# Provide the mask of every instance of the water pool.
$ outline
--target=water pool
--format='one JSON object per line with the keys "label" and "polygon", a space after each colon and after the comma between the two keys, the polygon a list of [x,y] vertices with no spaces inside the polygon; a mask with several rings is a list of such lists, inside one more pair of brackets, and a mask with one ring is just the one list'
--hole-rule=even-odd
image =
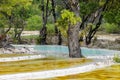
{"label": "water pool", "polygon": [[[66,55],[70,54],[69,53],[68,48],[67,46],[51,45],[15,45],[13,46],[20,47],[27,47],[32,48],[37,51],[44,54],[49,55],[57,55],[55,56],[59,55],[57,56],[63,55],[61,56]],[[120,51],[112,50],[105,49],[101,49],[91,48],[81,47],[81,51],[83,55],[87,57],[88,56],[108,56],[106,55],[113,56],[115,54],[120,54]]]}

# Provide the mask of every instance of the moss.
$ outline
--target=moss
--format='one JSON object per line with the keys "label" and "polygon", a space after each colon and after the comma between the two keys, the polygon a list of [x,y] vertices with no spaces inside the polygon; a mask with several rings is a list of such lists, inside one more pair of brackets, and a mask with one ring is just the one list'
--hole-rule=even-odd
{"label": "moss", "polygon": [[20,61],[8,62],[0,62],[0,74],[9,74],[13,73],[26,72],[39,71],[50,70],[57,69],[66,68],[70,67],[77,66],[86,62],[88,62],[92,60],[84,59],[62,59],[50,58],[52,57],[48,58],[39,59],[29,60]]}

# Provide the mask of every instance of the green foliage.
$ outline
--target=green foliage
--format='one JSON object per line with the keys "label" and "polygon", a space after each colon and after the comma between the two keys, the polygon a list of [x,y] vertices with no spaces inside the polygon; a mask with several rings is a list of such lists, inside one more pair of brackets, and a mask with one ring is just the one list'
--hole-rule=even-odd
{"label": "green foliage", "polygon": [[[1,21],[3,25],[0,26],[3,27],[3,31],[4,29],[4,27],[12,26],[13,27],[14,25],[15,28],[19,26],[19,28],[22,24],[23,23],[24,26],[26,24],[22,22],[25,22],[24,21],[28,16],[27,15],[27,11],[25,11],[29,8],[27,7],[31,5],[31,1],[33,0],[0,0],[0,21]],[[11,23],[12,24],[9,23],[10,21]],[[11,16],[11,21],[10,19]],[[5,34],[4,32],[3,34]]]}
{"label": "green foliage", "polygon": [[42,20],[41,16],[35,15],[27,19],[27,26],[24,28],[27,30],[40,30],[42,27]]}
{"label": "green foliage", "polygon": [[25,9],[24,6],[20,5],[16,6],[12,11],[12,15],[14,15],[14,19],[20,19],[27,20],[25,19],[29,17],[28,13],[29,15],[29,13],[27,11],[26,7]]}
{"label": "green foliage", "polygon": [[105,0],[100,0],[99,3],[100,6],[103,6],[105,4]]}
{"label": "green foliage", "polygon": [[116,0],[109,2],[108,9],[104,14],[104,17],[106,21],[110,23],[114,23],[118,25],[120,24],[120,1],[119,0]]}
{"label": "green foliage", "polygon": [[74,13],[69,11],[70,10],[63,10],[61,14],[61,19],[65,21],[67,22],[65,23],[69,23],[73,25],[74,25],[78,22],[82,20],[80,19],[82,18],[76,17]]}
{"label": "green foliage", "polygon": [[111,23],[105,23],[103,26],[103,27],[107,33],[119,33],[120,31],[120,30],[119,26],[113,23],[109,24]]}
{"label": "green foliage", "polygon": [[31,1],[33,0],[0,0],[0,11],[5,12],[9,15],[11,15],[11,13],[13,9],[16,5],[20,5],[19,4],[24,6],[24,8],[27,8],[30,4],[31,6]]}
{"label": "green foliage", "polygon": [[106,21],[110,23],[115,23],[119,24],[120,20],[120,12],[117,11],[116,13],[116,10],[111,10],[113,11],[110,11],[106,13],[105,14],[104,16]]}
{"label": "green foliage", "polygon": [[85,28],[81,31],[80,30],[79,36],[82,37],[87,35],[90,29],[94,29],[95,27],[95,25],[91,23],[90,23],[88,24],[87,24]]}
{"label": "green foliage", "polygon": [[27,10],[28,15],[31,17],[35,15],[40,15],[41,12],[40,9],[39,9],[37,4],[32,4],[34,5],[30,5]]}
{"label": "green foliage", "polygon": [[4,26],[1,20],[0,21],[0,28]]}
{"label": "green foliage", "polygon": [[117,54],[115,54],[113,60],[118,63],[120,63],[120,56]]}
{"label": "green foliage", "polygon": [[77,22],[81,22],[81,18],[76,16],[73,12],[71,12],[68,10],[62,10],[61,13],[61,18],[59,18],[56,24],[61,32],[63,34],[61,35],[67,36],[67,31],[69,26],[77,24]]}
{"label": "green foliage", "polygon": [[84,15],[90,14],[90,13],[95,11],[99,6],[99,3],[93,0],[89,0],[91,1],[87,1],[87,3],[83,1],[80,1],[80,13],[81,17],[86,16]]}
{"label": "green foliage", "polygon": [[0,19],[0,28],[5,28],[7,25],[7,19],[3,16],[1,16]]}
{"label": "green foliage", "polygon": [[53,35],[55,32],[54,24],[47,24],[47,31],[48,35]]}
{"label": "green foliage", "polygon": [[22,39],[28,39],[29,40],[36,39],[40,36],[36,35],[31,35],[27,36],[22,36]]}
{"label": "green foliage", "polygon": [[4,34],[4,23],[3,25],[2,21],[0,21],[0,35],[3,34]]}

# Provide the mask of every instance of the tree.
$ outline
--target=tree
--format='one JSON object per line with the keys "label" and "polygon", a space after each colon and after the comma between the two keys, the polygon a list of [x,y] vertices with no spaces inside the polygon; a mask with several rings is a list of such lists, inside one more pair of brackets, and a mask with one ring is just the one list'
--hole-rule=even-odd
{"label": "tree", "polygon": [[[12,0],[0,0],[0,18],[4,18],[2,17],[6,18],[6,24],[8,22],[9,23],[9,27],[8,30],[2,32],[5,32],[2,34],[6,35],[8,33],[12,26],[13,16],[15,16],[11,14],[14,12],[12,12],[15,7],[20,4],[21,5],[25,8],[29,5],[31,4],[31,0],[26,0],[28,1],[24,0],[18,0],[20,1]],[[2,28],[4,28],[5,25],[3,25]],[[5,38],[7,37],[3,37]],[[6,39],[2,39],[4,40]],[[5,29],[3,29],[3,30],[4,30]]]}
{"label": "tree", "polygon": [[[43,26],[41,30],[40,28],[40,41],[39,39],[40,44],[44,44],[42,45],[47,44],[46,42],[46,38],[48,33],[46,32],[48,32],[47,27],[48,24],[51,24],[51,22],[54,22],[52,23],[53,25],[54,23],[55,35],[56,36],[58,41],[58,45],[61,45],[62,42],[61,33],[58,29],[56,25],[55,26],[57,18],[56,13],[56,4],[54,3],[57,3],[53,0],[44,0],[42,1],[41,2],[39,8],[41,9],[42,13],[42,20]],[[49,21],[51,20],[47,19],[51,17],[51,13],[53,17],[53,20]],[[51,3],[51,4],[48,3],[52,2]]]}
{"label": "tree", "polygon": [[12,14],[13,16],[14,14],[12,23],[14,27],[14,30],[15,34],[14,35],[14,39],[15,43],[23,44],[21,43],[23,42],[21,38],[21,34],[25,27],[26,23],[26,18],[28,18],[29,17],[27,11],[23,6],[19,5],[18,5],[12,10]]}
{"label": "tree", "polygon": [[[55,7],[56,9],[55,2],[54,0],[51,0],[52,10],[52,12],[54,20],[54,24],[56,24],[57,20],[56,16],[57,18],[56,13]],[[61,45],[62,43],[61,33],[59,29],[58,31],[57,25],[55,25],[55,35],[58,36],[58,45]]]}
{"label": "tree", "polygon": [[74,13],[65,12],[67,13],[65,14],[64,15],[63,19],[66,20],[68,20],[68,33],[67,31],[68,37],[68,43],[69,53],[69,57],[76,58],[78,58],[83,57],[81,53],[79,39],[79,33],[80,19],[80,14],[79,9],[80,11],[79,2],[78,0],[64,0],[64,2],[67,8],[68,9],[72,12]]}
{"label": "tree", "polygon": [[[93,12],[90,18],[91,20],[88,21],[96,26],[93,29],[91,25],[87,35],[86,35],[86,44],[88,45],[89,44],[91,43],[91,40],[95,34],[94,36],[101,24],[103,18],[103,12],[106,11],[107,6],[109,2],[109,0],[106,0],[104,3],[103,6],[97,9],[94,13]],[[91,18],[92,18],[92,19]]]}
{"label": "tree", "polygon": [[119,28],[120,24],[120,4],[119,6],[120,2],[119,0],[110,0],[110,2],[108,4],[106,12],[104,14],[104,18],[107,22],[112,23],[114,23],[118,25]]}
{"label": "tree", "polygon": [[40,40],[40,44],[44,45],[47,44],[46,41],[47,31],[47,27],[46,27],[48,15],[48,10],[49,0],[46,1],[46,6],[45,4],[45,0],[42,0],[41,2],[41,6],[40,6],[42,13],[42,18],[43,26],[41,30],[40,28],[40,37],[39,35],[40,39],[39,42]]}
{"label": "tree", "polygon": [[[75,56],[75,58],[79,57],[77,58],[82,57],[83,57],[80,50],[79,36],[79,30],[80,22],[75,23],[77,24],[71,25],[71,23],[68,27],[68,42],[69,52],[69,56],[74,58]],[[74,12],[74,13],[76,17],[80,17],[80,12],[79,14],[80,7],[79,9],[79,4],[78,0],[69,0],[68,3],[70,7],[70,11]]]}
{"label": "tree", "polygon": [[[93,1],[85,1],[81,2],[81,5],[80,5],[82,9],[80,10],[82,15],[81,14],[82,18],[82,22],[80,26],[80,30],[86,30],[85,33],[85,41],[86,45],[89,45],[90,44],[92,39],[100,26],[104,15],[103,13],[106,12],[107,7],[108,9],[109,0],[101,0],[97,1],[91,0]],[[88,7],[85,7],[85,3],[87,6]],[[84,39],[79,38],[82,40]]]}

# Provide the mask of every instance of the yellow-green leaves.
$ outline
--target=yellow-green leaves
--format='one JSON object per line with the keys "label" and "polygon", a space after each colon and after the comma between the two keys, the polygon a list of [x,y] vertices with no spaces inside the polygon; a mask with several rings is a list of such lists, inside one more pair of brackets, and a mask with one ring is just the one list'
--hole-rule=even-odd
{"label": "yellow-green leaves", "polygon": [[25,8],[27,8],[30,4],[31,6],[32,0],[1,0],[0,5],[0,11],[7,13],[7,15],[11,15],[11,12],[14,7],[18,5],[20,5],[24,7]]}
{"label": "yellow-green leaves", "polygon": [[62,10],[61,13],[61,18],[59,18],[56,24],[57,25],[59,30],[60,30],[62,35],[66,37],[67,35],[68,26],[77,24],[77,22],[81,22],[81,18],[76,16],[74,13],[68,10]]}
{"label": "yellow-green leaves", "polygon": [[[81,18],[80,17],[76,17],[76,15],[73,12],[71,12],[69,10],[64,10],[61,12],[61,18],[60,18],[60,22],[57,22],[60,23],[60,26],[62,26],[63,29],[60,30],[65,30],[65,31],[63,31],[65,33],[68,30],[68,26],[77,24],[77,22],[80,22],[81,21]],[[61,24],[62,23],[62,24]],[[61,31],[62,32],[62,31]],[[65,34],[64,35],[65,35]]]}
{"label": "yellow-green leaves", "polygon": [[76,23],[81,21],[81,18],[80,17],[76,17],[74,13],[69,11],[70,10],[63,10],[61,14],[61,19],[64,20],[65,20],[70,23],[70,24],[75,25]]}
{"label": "yellow-green leaves", "polygon": [[105,4],[105,0],[100,0],[99,3],[100,6],[103,6]]}

